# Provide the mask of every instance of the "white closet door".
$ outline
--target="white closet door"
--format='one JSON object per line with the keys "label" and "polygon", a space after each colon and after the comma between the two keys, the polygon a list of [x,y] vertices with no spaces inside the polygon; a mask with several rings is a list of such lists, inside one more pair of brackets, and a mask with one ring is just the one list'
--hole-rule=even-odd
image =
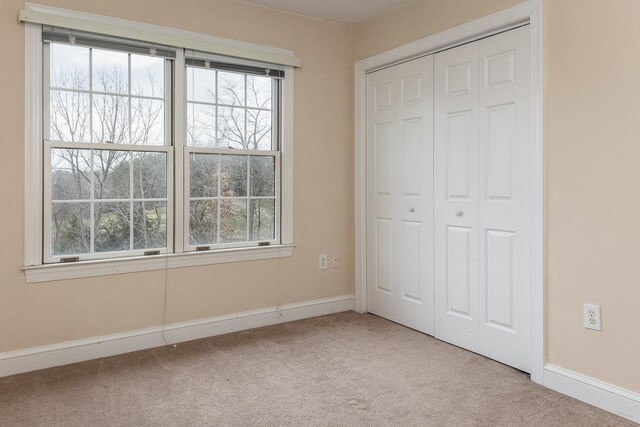
{"label": "white closet door", "polygon": [[378,71],[367,75],[367,297],[368,311],[426,333],[433,334],[433,125],[433,56],[428,56]]}
{"label": "white closet door", "polygon": [[436,337],[487,356],[526,371],[530,370],[531,326],[531,272],[530,267],[531,217],[529,118],[529,30],[526,26],[440,53],[435,56],[435,271]]}
{"label": "white closet door", "polygon": [[478,260],[478,56],[478,43],[473,43],[436,54],[435,59],[435,162],[434,166],[435,226],[435,327],[436,337],[473,351],[479,351]]}
{"label": "white closet door", "polygon": [[531,192],[530,170],[532,151],[530,140],[530,76],[529,27],[526,26],[488,38],[480,42],[479,96],[480,162],[479,189],[479,231],[480,267],[479,271],[480,301],[480,353],[525,371],[530,371],[531,363]]}

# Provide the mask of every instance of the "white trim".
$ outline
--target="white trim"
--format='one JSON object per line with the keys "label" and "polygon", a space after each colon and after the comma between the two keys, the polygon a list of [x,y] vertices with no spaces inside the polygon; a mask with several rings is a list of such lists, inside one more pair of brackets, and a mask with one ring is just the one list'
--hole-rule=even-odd
{"label": "white trim", "polygon": [[25,55],[25,176],[25,208],[24,230],[25,234],[24,261],[25,266],[39,265],[42,261],[43,213],[43,191],[42,176],[43,170],[42,133],[43,107],[42,98],[43,94],[42,81],[42,43],[41,26],[28,24],[25,27],[25,51],[30,53]]}
{"label": "white trim", "polygon": [[174,251],[181,254],[184,250],[185,233],[188,234],[187,225],[185,219],[188,214],[188,209],[185,208],[184,199],[185,191],[187,191],[184,174],[184,148],[186,145],[186,136],[187,130],[186,121],[187,117],[186,106],[186,86],[185,59],[184,50],[178,50],[173,65],[174,111],[173,130],[174,128],[173,139],[174,162],[173,167],[175,173],[174,180]]}
{"label": "white trim", "polygon": [[640,424],[640,394],[591,378],[551,364],[544,365],[544,386],[551,389],[617,415]]}
{"label": "white trim", "polygon": [[530,60],[531,68],[531,104],[530,108],[531,116],[530,124],[532,147],[532,167],[531,171],[532,193],[532,207],[533,211],[532,220],[532,308],[531,331],[532,337],[531,380],[541,385],[543,381],[544,351],[544,325],[545,321],[544,314],[544,189],[544,142],[543,125],[544,69],[543,18],[544,0],[537,0],[530,15],[531,56]]}
{"label": "white trim", "polygon": [[285,78],[282,84],[282,92],[279,98],[281,105],[280,113],[281,117],[280,130],[281,134],[279,150],[280,154],[280,209],[281,214],[280,221],[280,240],[283,245],[291,245],[294,241],[294,223],[293,219],[294,205],[294,159],[293,155],[294,145],[294,71],[293,67],[285,67]]}
{"label": "white trim", "polygon": [[219,54],[225,56],[256,60],[264,62],[296,67],[301,67],[301,59],[294,57],[293,51],[229,39],[149,24],[41,5],[26,3],[25,10],[19,10],[18,22],[42,24],[143,41],[174,47]]}
{"label": "white trim", "polygon": [[0,377],[99,358],[208,337],[292,321],[352,310],[353,306],[353,294],[335,297],[306,301],[193,321],[170,324],[165,327],[155,327],[123,333],[80,340],[12,352],[0,353]]}
{"label": "white trim", "polygon": [[532,103],[531,115],[532,141],[534,154],[532,167],[534,184],[532,207],[533,211],[532,266],[533,275],[532,310],[532,357],[531,380],[542,385],[543,379],[544,347],[543,268],[543,135],[542,131],[543,105],[543,60],[542,27],[543,5],[542,0],[530,0],[507,9],[362,60],[355,64],[355,268],[356,277],[355,292],[355,310],[362,313],[367,312],[366,299],[366,133],[366,73],[397,63],[443,50],[467,42],[482,38],[529,22],[531,31]]}
{"label": "white trim", "polygon": [[61,263],[22,267],[28,283],[35,283],[119,274],[178,268],[257,260],[280,258],[292,256],[295,244],[258,247],[225,249],[175,254],[166,254],[115,259],[79,261],[72,263]]}

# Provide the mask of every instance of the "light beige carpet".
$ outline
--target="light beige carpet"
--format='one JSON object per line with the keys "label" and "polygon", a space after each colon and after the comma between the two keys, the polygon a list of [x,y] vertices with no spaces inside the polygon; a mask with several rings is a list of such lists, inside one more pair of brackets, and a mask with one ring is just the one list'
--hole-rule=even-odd
{"label": "light beige carpet", "polygon": [[27,425],[142,425],[146,426],[181,425],[342,425],[525,426],[624,426],[632,423],[534,384],[521,372],[377,317],[349,312],[179,344],[177,348],[165,347],[24,374],[0,379],[0,426]]}

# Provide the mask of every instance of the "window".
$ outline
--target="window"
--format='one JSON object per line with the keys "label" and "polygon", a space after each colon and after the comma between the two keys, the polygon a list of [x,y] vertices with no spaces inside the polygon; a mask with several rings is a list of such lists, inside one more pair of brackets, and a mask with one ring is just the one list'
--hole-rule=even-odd
{"label": "window", "polygon": [[284,68],[186,50],[44,26],[42,30],[42,175],[43,184],[42,229],[42,263],[51,263],[268,246],[281,244],[281,174],[282,116]]}
{"label": "window", "polygon": [[265,69],[251,69],[244,66],[245,72],[229,71],[232,67],[207,60],[187,58],[187,95],[188,197],[188,249],[250,245],[260,242],[276,243],[279,213],[277,177],[279,173],[278,130],[279,80],[266,75]]}
{"label": "window", "polygon": [[151,55],[148,49],[145,54],[135,53],[123,46],[101,42],[106,48],[97,48],[95,41],[70,34],[61,42],[62,35],[53,29],[44,32],[43,67],[44,91],[43,95],[44,127],[44,248],[45,262],[53,262],[132,255],[166,253],[171,243],[171,183],[168,178],[171,143],[171,60]]}

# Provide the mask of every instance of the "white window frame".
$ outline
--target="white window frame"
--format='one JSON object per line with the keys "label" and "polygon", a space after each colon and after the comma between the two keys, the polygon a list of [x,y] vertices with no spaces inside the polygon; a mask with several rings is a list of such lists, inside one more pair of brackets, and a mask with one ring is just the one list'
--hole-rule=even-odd
{"label": "white window frame", "polygon": [[[176,150],[182,149],[184,156],[182,168],[183,168],[184,189],[183,196],[183,247],[185,252],[197,251],[199,247],[208,246],[213,250],[232,248],[253,247],[257,246],[259,241],[253,241],[226,243],[217,243],[192,245],[190,241],[189,226],[190,213],[189,196],[190,189],[189,156],[195,154],[257,156],[275,157],[275,191],[274,195],[275,211],[274,238],[269,240],[261,240],[271,245],[279,245],[282,240],[280,234],[281,228],[281,145],[283,104],[281,99],[283,95],[283,83],[276,81],[272,89],[272,150],[248,150],[187,146],[186,129],[184,139],[179,142],[185,145],[181,147],[176,146]],[[247,200],[247,213],[250,206],[250,199],[262,199],[270,197],[254,197],[249,194],[250,188],[250,162],[247,171],[249,176],[247,180],[247,196],[238,198]],[[188,106],[188,102],[218,107],[227,105],[215,103],[187,101],[185,94],[184,105]],[[184,55],[179,55],[175,64],[184,70],[188,68],[184,62]],[[218,239],[220,235],[220,212],[218,207]],[[184,78],[183,93],[186,94],[187,78]],[[244,106],[228,106],[247,110],[253,108]],[[249,220],[247,215],[247,240],[249,235]],[[184,124],[186,122],[186,113],[182,115]],[[219,200],[225,198],[219,196],[211,198]],[[218,90],[216,82],[216,94]]]}
{"label": "white window frame", "polygon": [[[63,89],[70,92],[104,95],[115,95],[129,98],[129,106],[132,98],[144,98],[164,101],[164,145],[111,144],[94,142],[78,142],[56,141],[51,140],[45,118],[50,116],[49,110],[51,90],[50,75],[51,46],[43,42],[42,81],[42,110],[44,150],[43,159],[43,264],[55,263],[68,258],[76,258],[80,260],[110,259],[137,256],[143,256],[149,252],[157,252],[161,254],[173,253],[174,220],[173,207],[174,188],[173,182],[172,107],[172,60],[165,59],[164,70],[163,98],[132,95],[130,85],[128,94],[119,94],[96,91],[89,84],[89,90]],[[86,254],[68,255],[52,255],[46,245],[51,243],[51,221],[52,207],[51,182],[51,149],[107,150],[118,151],[128,151],[131,155],[135,152],[143,152],[164,153],[166,157],[166,197],[162,200],[166,202],[166,246],[159,248],[151,247],[143,249],[131,249],[126,251],[110,252],[98,252],[92,251]],[[95,197],[93,188],[91,188],[91,221],[94,222],[93,205]],[[128,199],[112,200],[116,202],[134,202],[134,195],[131,191]],[[92,76],[93,58],[90,52],[89,77],[91,82]],[[129,62],[128,73],[128,80],[131,81],[131,65]],[[92,229],[91,242],[92,249],[94,244],[94,232]],[[132,233],[133,217],[130,216],[130,233]],[[94,123],[90,118],[90,129]],[[127,124],[131,129],[131,120]],[[78,202],[87,203],[86,199]],[[107,202],[110,200],[102,200],[99,202]],[[134,173],[131,167],[129,173]],[[61,90],[59,87],[52,90]],[[68,203],[73,201],[64,201]]]}
{"label": "white window frame", "polygon": [[[188,182],[184,175],[185,154],[187,150],[185,119],[173,121],[173,138],[175,147],[165,146],[173,157],[174,173],[173,182],[176,198],[168,194],[169,198],[173,197],[173,211],[184,213],[173,218],[173,253],[145,256],[131,256],[123,258],[95,259],[70,263],[44,264],[44,182],[45,150],[43,144],[43,53],[42,26],[24,19],[25,33],[25,238],[24,268],[27,283],[60,280],[153,270],[286,257],[291,256],[295,247],[293,239],[293,105],[294,65],[299,66],[299,60],[288,50],[232,40],[175,29],[45,6],[26,3],[22,15],[50,17],[87,29],[120,31],[124,34],[139,34],[144,39],[155,33],[166,44],[167,39],[176,41],[177,53],[174,65],[174,81],[173,98],[174,118],[186,116],[186,94],[183,86],[174,82],[185,81],[184,52],[180,47],[190,48],[197,47],[215,54],[241,53],[251,59],[272,58],[284,64],[285,76],[281,84],[280,137],[278,151],[280,165],[276,185],[279,191],[279,240],[268,246],[235,247],[196,252],[186,252],[185,241],[185,193]],[[172,179],[169,170],[166,179]]]}

